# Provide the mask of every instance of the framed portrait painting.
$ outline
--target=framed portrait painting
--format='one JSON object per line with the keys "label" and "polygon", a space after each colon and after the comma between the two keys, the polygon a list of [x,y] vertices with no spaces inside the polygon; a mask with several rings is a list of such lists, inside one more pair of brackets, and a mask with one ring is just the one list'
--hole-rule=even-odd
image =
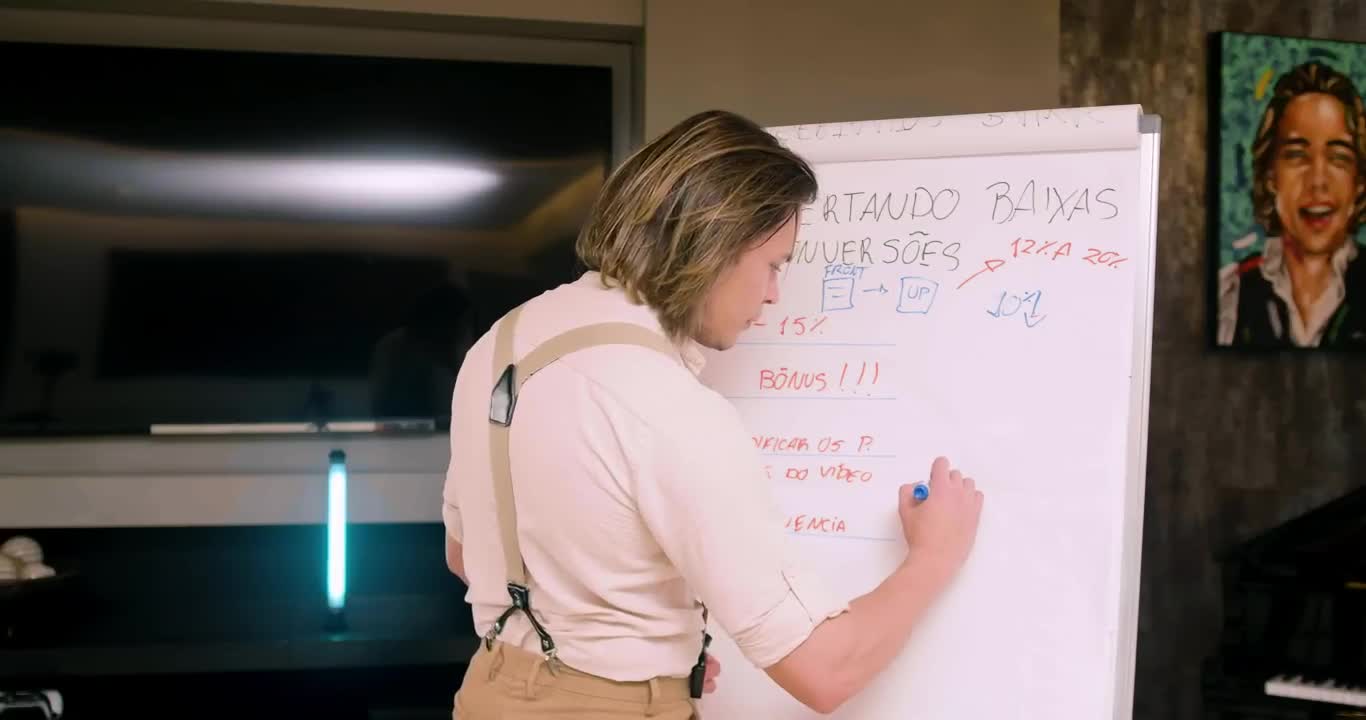
{"label": "framed portrait painting", "polygon": [[1366,352],[1366,167],[1366,112],[1361,93],[1366,87],[1366,44],[1240,33],[1218,33],[1213,36],[1211,113],[1212,161],[1210,328],[1215,347],[1254,350],[1345,350]]}

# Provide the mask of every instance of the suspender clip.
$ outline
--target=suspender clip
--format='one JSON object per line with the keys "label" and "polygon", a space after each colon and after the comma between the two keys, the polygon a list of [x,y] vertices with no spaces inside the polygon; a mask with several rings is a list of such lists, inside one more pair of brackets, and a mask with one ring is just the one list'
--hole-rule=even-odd
{"label": "suspender clip", "polygon": [[529,589],[524,586],[514,583],[508,583],[507,588],[514,608],[524,611],[529,612],[530,610]]}
{"label": "suspender clip", "polygon": [[489,419],[493,423],[507,427],[511,424],[517,398],[516,373],[516,365],[509,363],[494,385],[490,401]]}
{"label": "suspender clip", "polygon": [[[711,635],[704,630],[702,648],[697,663],[690,672],[689,681],[690,696],[695,699],[702,698],[704,689],[706,668],[707,650],[712,639]],[[705,622],[705,609],[704,611],[704,624]]]}

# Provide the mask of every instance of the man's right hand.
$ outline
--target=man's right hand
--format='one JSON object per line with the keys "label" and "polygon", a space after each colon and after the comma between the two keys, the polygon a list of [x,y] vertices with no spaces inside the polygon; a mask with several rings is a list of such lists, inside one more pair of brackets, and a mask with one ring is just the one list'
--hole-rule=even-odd
{"label": "man's right hand", "polygon": [[905,561],[872,591],[850,601],[850,612],[823,621],[795,651],[766,669],[769,675],[794,698],[820,713],[831,713],[863,688],[896,657],[932,602],[940,595],[967,558],[975,541],[983,495],[942,457],[935,460],[931,472],[929,498],[919,503],[913,502],[913,484],[900,487],[899,510],[905,536],[910,547]]}
{"label": "man's right hand", "polygon": [[927,609],[967,559],[977,537],[977,520],[982,511],[982,494],[972,480],[948,466],[948,459],[937,458],[930,470],[930,496],[921,503],[914,503],[914,485],[903,485],[899,493],[901,524],[910,548],[903,563],[871,592],[852,599],[849,612],[824,621],[796,650],[767,670],[770,677],[799,701],[820,713],[830,713],[861,690],[895,658]]}
{"label": "man's right hand", "polygon": [[899,510],[904,535],[912,555],[941,567],[948,573],[955,573],[966,560],[975,542],[984,495],[976,489],[974,481],[951,467],[947,458],[939,457],[932,464],[929,482],[930,494],[923,502],[913,499],[914,484],[902,485],[899,494]]}

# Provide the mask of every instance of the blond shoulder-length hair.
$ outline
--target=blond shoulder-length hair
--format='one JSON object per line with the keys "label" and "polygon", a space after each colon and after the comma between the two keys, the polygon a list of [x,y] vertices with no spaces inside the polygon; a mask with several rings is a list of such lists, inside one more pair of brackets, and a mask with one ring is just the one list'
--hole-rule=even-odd
{"label": "blond shoulder-length hair", "polygon": [[599,272],[605,285],[622,287],[631,301],[653,307],[664,330],[673,338],[696,336],[706,295],[724,270],[749,247],[765,240],[817,194],[817,182],[810,166],[755,123],[731,112],[709,111],[689,117],[634,153],[610,175],[577,239],[576,252],[587,270]]}

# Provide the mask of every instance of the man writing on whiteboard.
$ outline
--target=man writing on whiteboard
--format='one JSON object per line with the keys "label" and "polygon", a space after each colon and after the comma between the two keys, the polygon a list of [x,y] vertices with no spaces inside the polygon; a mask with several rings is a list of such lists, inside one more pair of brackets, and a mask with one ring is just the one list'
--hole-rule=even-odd
{"label": "man writing on whiteboard", "polygon": [[577,242],[587,273],[509,313],[472,347],[457,379],[452,406],[451,459],[443,496],[448,565],[469,585],[476,627],[484,638],[455,698],[457,718],[694,718],[696,697],[715,684],[719,667],[705,655],[707,628],[722,628],[748,659],[796,699],[819,712],[831,712],[866,686],[901,651],[923,614],[953,578],[973,547],[983,499],[973,482],[940,457],[929,467],[930,498],[913,503],[911,477],[886,507],[899,513],[907,543],[904,561],[876,589],[851,601],[806,572],[789,553],[761,461],[735,408],[699,380],[703,348],[726,350],[779,294],[779,280],[796,242],[798,209],[816,196],[812,169],[757,125],[732,113],[708,112],[689,118],[639,150],[611,175]]}

